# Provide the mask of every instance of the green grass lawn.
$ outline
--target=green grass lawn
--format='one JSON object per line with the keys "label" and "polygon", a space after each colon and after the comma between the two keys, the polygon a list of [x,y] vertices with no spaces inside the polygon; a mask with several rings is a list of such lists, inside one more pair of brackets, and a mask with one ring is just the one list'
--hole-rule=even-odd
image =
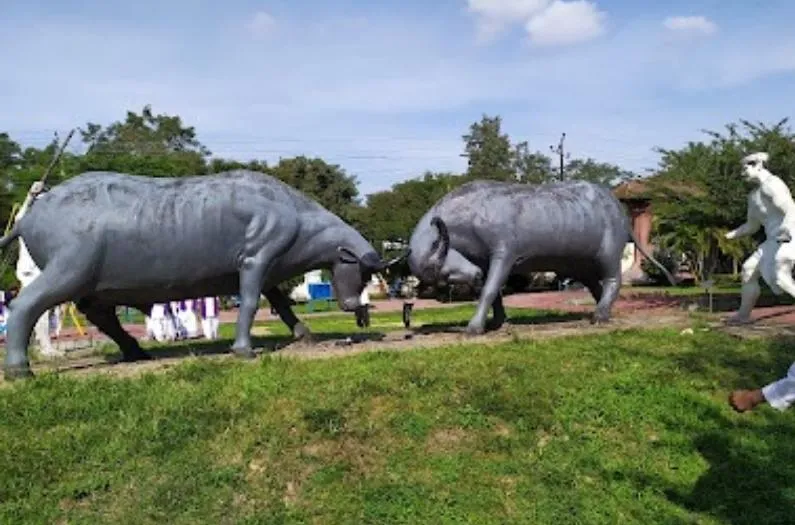
{"label": "green grass lawn", "polygon": [[191,359],[165,372],[134,378],[99,376],[77,378],[47,374],[0,389],[0,523],[320,523],[324,524],[455,523],[657,523],[752,524],[790,523],[795,496],[795,417],[766,408],[750,416],[734,415],[724,401],[730,388],[756,384],[783,374],[793,358],[792,341],[742,341],[710,331],[681,336],[676,330],[622,332],[601,336],[518,341],[494,346],[471,344],[409,352],[379,352],[338,359],[310,361],[267,355],[255,361]]}

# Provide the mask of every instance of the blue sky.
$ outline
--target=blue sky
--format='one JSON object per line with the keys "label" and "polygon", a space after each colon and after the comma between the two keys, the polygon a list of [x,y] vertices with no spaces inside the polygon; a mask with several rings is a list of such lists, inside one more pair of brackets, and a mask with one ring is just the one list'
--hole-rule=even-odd
{"label": "blue sky", "polygon": [[564,130],[572,157],[591,157],[637,171],[657,166],[654,146],[673,147],[702,138],[701,128],[717,128],[741,118],[771,122],[792,114],[795,85],[795,2],[779,0],[702,0],[662,2],[618,0],[508,0],[364,1],[140,0],[136,2],[87,0],[17,1],[0,16],[3,74],[0,83],[0,127],[22,143],[37,145],[86,122],[108,123],[150,102],[156,112],[178,114],[197,129],[200,138],[217,156],[273,160],[299,154],[318,155],[358,176],[363,195],[430,170],[462,170],[465,165],[461,135],[483,114],[500,114],[513,141],[528,140],[532,148],[547,151]]}

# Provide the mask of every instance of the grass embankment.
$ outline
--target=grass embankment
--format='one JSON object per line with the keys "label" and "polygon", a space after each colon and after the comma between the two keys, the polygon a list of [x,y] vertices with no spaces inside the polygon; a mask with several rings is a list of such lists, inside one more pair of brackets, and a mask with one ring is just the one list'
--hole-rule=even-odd
{"label": "grass embankment", "polygon": [[767,341],[742,342],[711,331],[681,336],[675,329],[483,345],[474,344],[409,352],[381,352],[331,360],[293,360],[269,354],[254,362],[191,359],[169,371],[137,378],[43,376],[0,389],[0,522],[5,523],[538,523],[704,523],[749,524],[790,522],[795,486],[791,465],[795,462],[795,418],[765,408],[749,417],[734,416],[725,405],[726,391],[738,385],[752,385],[783,374],[792,358],[791,345]]}

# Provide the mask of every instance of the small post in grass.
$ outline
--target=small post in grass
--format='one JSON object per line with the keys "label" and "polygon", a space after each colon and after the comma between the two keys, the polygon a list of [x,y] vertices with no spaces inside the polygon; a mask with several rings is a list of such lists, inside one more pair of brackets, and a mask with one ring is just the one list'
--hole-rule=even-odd
{"label": "small post in grass", "polygon": [[713,309],[713,295],[714,279],[709,279],[702,281],[702,285],[706,292],[708,296],[709,313],[712,313]]}

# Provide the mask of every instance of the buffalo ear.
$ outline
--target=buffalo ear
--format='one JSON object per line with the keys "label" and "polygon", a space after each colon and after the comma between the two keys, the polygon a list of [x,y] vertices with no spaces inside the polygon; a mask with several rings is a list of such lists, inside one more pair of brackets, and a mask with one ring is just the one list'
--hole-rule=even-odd
{"label": "buffalo ear", "polygon": [[359,262],[359,258],[351,250],[347,248],[342,246],[338,246],[337,250],[341,261],[347,263],[353,264]]}
{"label": "buffalo ear", "polygon": [[375,272],[381,271],[386,268],[386,263],[374,252],[368,252],[362,256],[359,260],[362,265],[363,266]]}

